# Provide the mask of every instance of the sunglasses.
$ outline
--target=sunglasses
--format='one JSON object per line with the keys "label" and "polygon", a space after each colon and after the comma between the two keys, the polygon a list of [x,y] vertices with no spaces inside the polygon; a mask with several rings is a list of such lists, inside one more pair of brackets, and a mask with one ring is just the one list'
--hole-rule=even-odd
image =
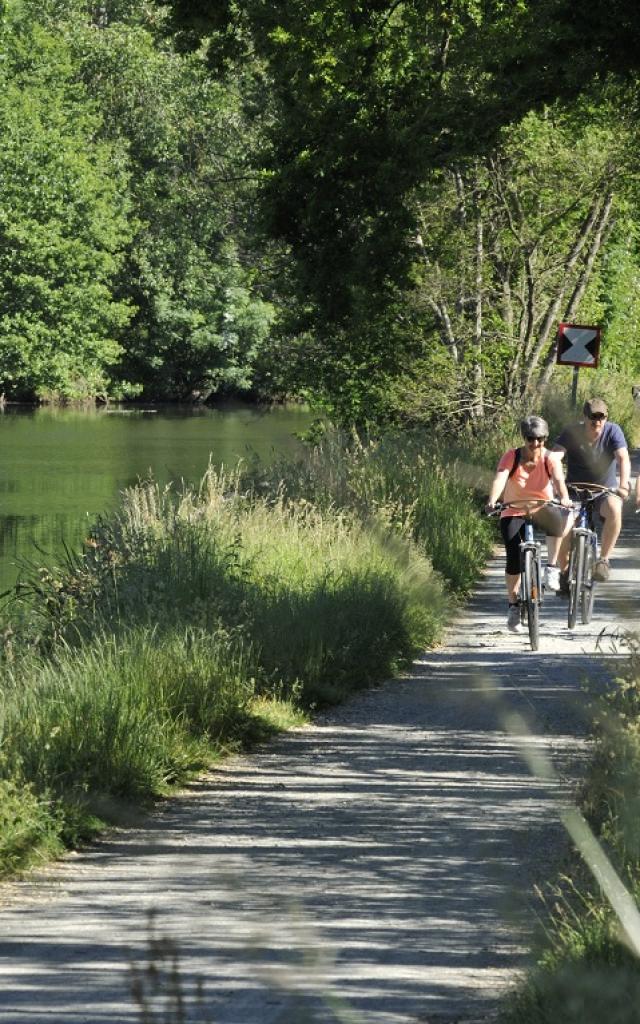
{"label": "sunglasses", "polygon": [[536,441],[540,441],[542,444],[548,438],[545,436],[538,436],[526,435],[525,440],[529,443]]}
{"label": "sunglasses", "polygon": [[589,416],[589,419],[593,422],[600,422],[604,421],[608,417],[604,414],[598,413]]}

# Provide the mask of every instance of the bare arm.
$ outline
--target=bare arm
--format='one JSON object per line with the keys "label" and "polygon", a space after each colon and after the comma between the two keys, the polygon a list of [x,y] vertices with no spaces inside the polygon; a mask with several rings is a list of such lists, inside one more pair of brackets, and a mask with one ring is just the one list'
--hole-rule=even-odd
{"label": "bare arm", "polygon": [[640,471],[636,479],[635,497],[636,505],[637,509],[640,509]]}
{"label": "bare arm", "polygon": [[494,506],[501,496],[504,490],[509,474],[508,468],[503,470],[498,470],[495,475],[490,488],[487,502],[487,506]]}
{"label": "bare arm", "polygon": [[[563,505],[570,506],[572,503],[567,490],[564,474],[560,457],[549,457],[548,463],[551,477],[555,492]],[[564,449],[559,449],[559,451],[564,451]]]}
{"label": "bare arm", "polygon": [[630,460],[627,448],[619,448],[614,453],[616,459],[619,479],[619,483],[618,492],[623,492],[620,497],[626,497],[629,493],[630,469]]}

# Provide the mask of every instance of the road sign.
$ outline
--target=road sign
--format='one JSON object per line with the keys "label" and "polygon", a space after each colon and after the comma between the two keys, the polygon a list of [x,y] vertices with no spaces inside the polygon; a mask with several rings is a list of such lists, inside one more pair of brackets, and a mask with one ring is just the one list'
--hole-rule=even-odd
{"label": "road sign", "polygon": [[599,358],[601,327],[564,323],[560,323],[558,330],[557,363],[577,367],[583,367],[597,368]]}

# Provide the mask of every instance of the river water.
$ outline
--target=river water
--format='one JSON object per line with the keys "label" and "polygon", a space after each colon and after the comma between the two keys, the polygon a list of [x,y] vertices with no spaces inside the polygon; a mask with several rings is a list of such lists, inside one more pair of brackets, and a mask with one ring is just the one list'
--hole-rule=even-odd
{"label": "river water", "polygon": [[263,410],[236,404],[217,409],[194,408],[111,408],[86,411],[48,408],[28,409],[8,407],[0,417],[0,593],[15,583],[25,562],[43,564],[59,559],[66,545],[78,550],[95,515],[116,507],[121,490],[152,474],[158,482],[198,482],[210,462],[231,467],[256,455],[267,463],[277,455],[292,454],[301,447],[296,434],[309,426],[311,415],[302,407],[279,407]]}

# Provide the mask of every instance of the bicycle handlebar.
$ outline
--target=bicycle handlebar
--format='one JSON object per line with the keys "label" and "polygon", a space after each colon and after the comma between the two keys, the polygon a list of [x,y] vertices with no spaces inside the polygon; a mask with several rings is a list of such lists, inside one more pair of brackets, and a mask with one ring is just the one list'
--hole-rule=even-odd
{"label": "bicycle handlebar", "polygon": [[609,495],[617,497],[621,501],[625,501],[624,497],[618,493],[616,489],[606,486],[594,483],[584,482],[567,482],[566,485],[569,490],[587,492],[591,491],[595,493],[589,493],[577,499],[577,505],[593,502],[604,495]]}
{"label": "bicycle handlebar", "polygon": [[510,507],[522,511],[528,511],[531,506],[536,507],[530,510],[534,511],[544,506],[551,505],[568,510],[569,506],[564,505],[556,499],[528,498],[522,499],[515,499],[509,502],[496,502],[491,511],[486,512],[486,515],[490,517],[498,514],[506,508]]}
{"label": "bicycle handlebar", "polygon": [[[581,505],[592,502],[606,494],[617,497],[621,502],[625,500],[615,489],[594,483],[580,482],[567,483],[567,488],[576,491],[587,491],[592,490],[596,492],[579,497],[573,501],[571,506],[564,505],[556,499],[529,498],[515,499],[509,502],[496,502],[492,510],[485,514],[490,517],[498,514],[508,507],[521,510],[535,506],[533,510],[549,505],[566,509],[570,507],[576,512]],[[636,509],[636,513],[640,513],[640,509]]]}

